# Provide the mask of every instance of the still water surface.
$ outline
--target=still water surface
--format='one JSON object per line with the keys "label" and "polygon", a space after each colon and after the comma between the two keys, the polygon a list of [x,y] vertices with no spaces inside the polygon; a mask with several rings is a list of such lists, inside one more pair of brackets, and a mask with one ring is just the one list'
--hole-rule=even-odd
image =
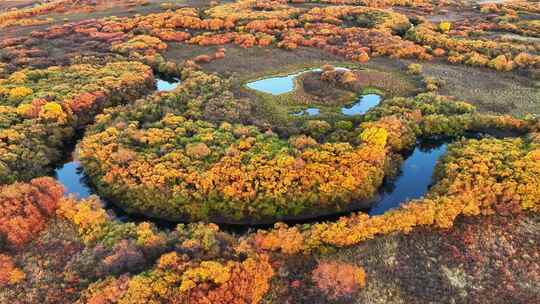
{"label": "still water surface", "polygon": [[[368,213],[374,215],[381,214],[390,209],[398,207],[402,203],[408,200],[422,197],[427,192],[432,181],[432,176],[437,162],[440,157],[444,155],[447,149],[448,141],[432,143],[419,143],[410,155],[405,160],[402,165],[400,174],[393,180],[386,181],[381,189],[380,199],[378,199]],[[88,197],[93,191],[86,181],[83,170],[78,161],[72,160],[59,167],[55,172],[55,176],[66,188],[66,192],[82,198]]]}

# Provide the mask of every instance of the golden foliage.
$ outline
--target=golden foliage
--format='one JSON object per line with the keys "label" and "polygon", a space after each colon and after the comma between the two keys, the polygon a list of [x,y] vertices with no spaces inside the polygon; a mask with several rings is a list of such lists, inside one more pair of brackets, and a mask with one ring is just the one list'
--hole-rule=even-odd
{"label": "golden foliage", "polygon": [[373,128],[367,128],[361,133],[360,137],[362,141],[368,144],[371,144],[379,146],[385,146],[387,142],[388,137],[388,133],[385,129],[381,128],[371,127]]}
{"label": "golden foliage", "polygon": [[7,288],[7,286],[16,284],[20,282],[25,279],[25,273],[16,267],[15,263],[10,256],[4,254],[0,254],[0,287]]}
{"label": "golden foliage", "polygon": [[[496,212],[503,215],[517,213],[527,210],[538,212],[540,208],[540,197],[537,186],[540,181],[540,164],[536,161],[538,146],[528,147],[521,139],[507,140],[486,139],[465,141],[451,148],[437,176],[441,176],[426,198],[405,203],[399,208],[377,216],[370,216],[360,213],[345,217],[333,223],[317,223],[300,232],[297,227],[289,227],[285,225],[277,225],[275,229],[270,231],[259,231],[250,240],[257,248],[291,254],[313,250],[325,245],[331,245],[340,247],[353,245],[381,234],[386,234],[398,231],[407,233],[418,226],[430,226],[438,228],[451,228],[458,215],[472,216],[482,214],[491,214]],[[292,242],[290,235],[295,235]]]}

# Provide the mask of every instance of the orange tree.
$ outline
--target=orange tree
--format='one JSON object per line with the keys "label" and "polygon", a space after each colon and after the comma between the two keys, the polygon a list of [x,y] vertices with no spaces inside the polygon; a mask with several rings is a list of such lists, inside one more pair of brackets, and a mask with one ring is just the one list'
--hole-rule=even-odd
{"label": "orange tree", "polygon": [[45,224],[49,217],[54,215],[60,199],[63,194],[63,187],[51,178],[44,177],[34,179],[29,183],[18,183],[10,185],[0,186],[0,237],[6,240],[9,248],[19,249],[34,237],[37,233],[43,229]]}

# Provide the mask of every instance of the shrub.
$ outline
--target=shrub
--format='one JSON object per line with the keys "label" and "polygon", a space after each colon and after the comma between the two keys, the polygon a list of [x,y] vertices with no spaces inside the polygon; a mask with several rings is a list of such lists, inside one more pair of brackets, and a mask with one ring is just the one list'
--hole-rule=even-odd
{"label": "shrub", "polygon": [[509,71],[513,69],[514,67],[514,62],[510,60],[509,61],[505,55],[500,55],[495,58],[489,61],[488,66],[499,71]]}
{"label": "shrub", "polygon": [[381,128],[373,127],[372,128],[368,128],[361,132],[360,139],[367,144],[372,144],[380,146],[385,146],[387,142],[388,137],[388,133],[385,129]]}
{"label": "shrub", "polygon": [[0,254],[0,287],[4,288],[10,285],[16,284],[22,281],[25,277],[25,273],[18,269],[10,256],[4,254]]}
{"label": "shrub", "polygon": [[298,149],[303,149],[305,148],[314,146],[318,144],[316,140],[311,137],[305,135],[301,135],[299,136],[293,137],[289,139],[289,143],[294,147]]}
{"label": "shrub", "polygon": [[305,125],[307,132],[317,137],[324,135],[326,133],[331,130],[331,126],[328,122],[320,120],[310,120],[305,123]]}
{"label": "shrub", "polygon": [[360,267],[347,263],[332,261],[323,261],[318,263],[317,267],[312,271],[312,279],[315,283],[315,285],[329,297],[335,299],[342,297],[351,297],[359,290],[365,286],[365,271]]}
{"label": "shrub", "polygon": [[451,23],[446,21],[442,21],[444,22],[440,22],[438,27],[440,31],[444,33],[450,31],[451,27]]}
{"label": "shrub", "polygon": [[28,183],[17,183],[10,185],[0,186],[0,233],[10,246],[14,248],[20,248],[25,244],[36,236],[36,234],[44,228],[49,217],[53,215],[56,208],[58,207],[59,201],[63,194],[64,188],[51,178],[45,177],[34,179]]}
{"label": "shrub", "polygon": [[33,91],[31,88],[23,87],[15,87],[15,88],[10,89],[8,99],[12,102],[18,102],[20,101],[27,96],[33,93]]}
{"label": "shrub", "polygon": [[349,131],[351,131],[353,128],[353,123],[350,121],[341,120],[341,121],[336,122],[335,127],[338,129]]}
{"label": "shrub", "polygon": [[414,63],[412,63],[408,65],[407,69],[407,73],[413,75],[420,75],[422,72],[422,65]]}
{"label": "shrub", "polygon": [[191,144],[191,143],[186,146],[186,154],[191,157],[198,159],[201,159],[209,155],[210,155],[211,151],[205,143],[195,143]]}

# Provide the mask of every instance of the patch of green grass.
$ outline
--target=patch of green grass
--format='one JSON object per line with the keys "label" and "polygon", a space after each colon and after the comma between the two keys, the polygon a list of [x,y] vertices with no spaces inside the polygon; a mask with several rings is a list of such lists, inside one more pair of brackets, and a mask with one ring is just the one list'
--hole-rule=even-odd
{"label": "patch of green grass", "polygon": [[367,87],[363,89],[361,95],[375,94],[377,95],[384,96],[385,94],[385,92],[380,89],[373,87]]}

